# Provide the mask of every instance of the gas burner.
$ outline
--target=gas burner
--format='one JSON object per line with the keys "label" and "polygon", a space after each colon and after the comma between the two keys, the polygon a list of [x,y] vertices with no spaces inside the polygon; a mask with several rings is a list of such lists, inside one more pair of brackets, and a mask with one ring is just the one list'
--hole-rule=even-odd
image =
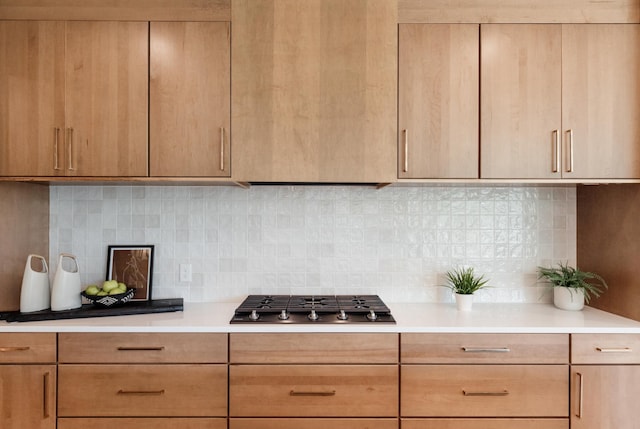
{"label": "gas burner", "polygon": [[335,323],[339,324],[352,323],[396,323],[389,309],[377,295],[325,295],[321,296],[287,295],[249,295],[236,310],[230,323]]}

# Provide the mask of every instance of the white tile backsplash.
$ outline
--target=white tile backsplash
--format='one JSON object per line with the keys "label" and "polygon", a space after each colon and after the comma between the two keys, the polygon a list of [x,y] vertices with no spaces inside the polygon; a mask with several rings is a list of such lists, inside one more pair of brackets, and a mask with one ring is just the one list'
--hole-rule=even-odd
{"label": "white tile backsplash", "polygon": [[[448,290],[440,286],[447,270],[462,265],[472,266],[489,279],[492,287],[478,292],[477,300],[487,302],[549,302],[544,286],[537,283],[536,267],[561,261],[576,264],[576,193],[574,187],[490,186],[435,185],[423,187],[390,187],[379,189],[361,186],[255,186],[247,190],[233,187],[143,186],[50,186],[50,261],[55,261],[60,251],[77,255],[83,284],[103,281],[106,271],[107,245],[155,244],[153,295],[156,299],[181,296],[190,302],[238,300],[247,294],[330,294],[375,293],[390,302],[449,302],[453,298]],[[193,277],[190,283],[179,282],[178,267],[182,262],[193,265]]]}

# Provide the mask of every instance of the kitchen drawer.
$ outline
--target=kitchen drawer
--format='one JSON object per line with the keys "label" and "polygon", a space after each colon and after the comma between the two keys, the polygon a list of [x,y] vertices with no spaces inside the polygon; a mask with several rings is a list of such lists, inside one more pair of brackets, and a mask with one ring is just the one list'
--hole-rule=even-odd
{"label": "kitchen drawer", "polygon": [[574,364],[640,364],[640,334],[571,334],[571,362]]}
{"label": "kitchen drawer", "polygon": [[56,363],[56,333],[2,333],[0,336],[0,363]]}
{"label": "kitchen drawer", "polygon": [[110,362],[129,363],[227,363],[227,334],[202,333],[59,333],[59,363],[106,363]]}
{"label": "kitchen drawer", "polygon": [[230,338],[230,363],[278,363],[282,364],[291,363],[360,363],[365,364],[398,363],[398,334],[364,333],[332,333],[328,334],[318,333],[279,333],[273,334],[231,333]]}
{"label": "kitchen drawer", "polygon": [[271,418],[267,419],[251,418],[231,418],[229,424],[229,429],[323,429],[334,428],[357,429],[398,429],[399,424],[397,419],[337,419],[317,418],[313,419],[307,418],[289,418],[285,419]]}
{"label": "kitchen drawer", "polygon": [[57,429],[177,429],[227,429],[227,422],[225,418],[59,418]]}
{"label": "kitchen drawer", "polygon": [[402,429],[502,429],[569,429],[569,419],[520,419],[516,418],[506,419],[499,419],[402,419]]}
{"label": "kitchen drawer", "polygon": [[58,366],[58,417],[99,417],[134,416],[138,417],[151,416],[155,417],[168,416],[227,416],[227,366],[223,365],[99,365],[68,364]]}
{"label": "kitchen drawer", "polygon": [[560,364],[569,362],[569,335],[561,334],[401,334],[401,363],[427,363],[431,364],[442,363],[505,363],[522,364],[531,363]]}
{"label": "kitchen drawer", "polygon": [[407,417],[568,417],[569,369],[567,365],[406,365],[401,367],[401,416]]}
{"label": "kitchen drawer", "polygon": [[229,415],[237,417],[396,417],[398,408],[398,365],[231,365],[229,371]]}

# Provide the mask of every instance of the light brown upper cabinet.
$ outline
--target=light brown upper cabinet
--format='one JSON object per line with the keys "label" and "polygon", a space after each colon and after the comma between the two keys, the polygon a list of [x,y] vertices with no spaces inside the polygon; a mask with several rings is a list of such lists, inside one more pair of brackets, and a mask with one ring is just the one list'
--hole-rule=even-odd
{"label": "light brown upper cabinet", "polygon": [[399,116],[398,139],[398,178],[479,178],[479,26],[472,24],[401,24],[399,28]]}
{"label": "light brown upper cabinet", "polygon": [[3,48],[0,69],[0,113],[2,146],[0,164],[0,175],[12,176],[147,176],[147,164],[148,24],[121,22],[45,22],[18,21],[0,23],[0,44]]}
{"label": "light brown upper cabinet", "polygon": [[388,182],[397,179],[396,127],[397,123],[397,5],[395,1],[377,0],[234,0],[232,10],[233,33],[232,92],[233,178],[243,181],[292,182]]}
{"label": "light brown upper cabinet", "polygon": [[564,178],[581,179],[640,179],[640,79],[640,25],[629,24],[512,25],[489,24],[481,26],[481,178],[533,179]]}
{"label": "light brown upper cabinet", "polygon": [[230,24],[226,22],[151,22],[150,27],[150,176],[208,177],[230,177]]}
{"label": "light brown upper cabinet", "polygon": [[75,21],[67,23],[66,48],[66,127],[64,163],[65,173],[70,176],[148,176],[148,22],[87,22]]}
{"label": "light brown upper cabinet", "polygon": [[64,42],[65,22],[45,21],[0,21],[0,176],[51,176],[63,174],[61,154],[63,149],[64,115]]}

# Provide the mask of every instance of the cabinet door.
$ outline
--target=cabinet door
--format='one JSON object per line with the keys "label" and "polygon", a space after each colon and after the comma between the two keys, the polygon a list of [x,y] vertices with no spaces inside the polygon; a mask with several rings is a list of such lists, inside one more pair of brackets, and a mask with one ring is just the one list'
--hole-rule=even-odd
{"label": "cabinet door", "polygon": [[639,429],[640,425],[636,415],[637,399],[640,395],[640,366],[572,366],[571,373],[572,392],[571,417],[571,429]]}
{"label": "cabinet door", "polygon": [[232,11],[233,34],[232,78],[233,177],[242,181],[327,182],[382,182],[396,180],[397,70],[397,5],[394,1],[360,0],[234,0]]}
{"label": "cabinet door", "polygon": [[563,176],[577,178],[640,178],[640,47],[640,25],[606,24],[562,25],[563,109],[563,131],[566,151],[563,168]]}
{"label": "cabinet door", "polygon": [[148,176],[148,22],[67,22],[66,49],[66,80],[67,84],[66,103],[67,144],[64,157],[66,174],[72,176]]}
{"label": "cabinet door", "polygon": [[224,22],[152,22],[150,29],[150,176],[178,176],[182,177],[209,176],[230,176],[230,23]]}
{"label": "cabinet door", "polygon": [[225,418],[133,418],[118,417],[114,418],[59,418],[57,429],[151,429],[213,429],[227,429],[227,422]]}
{"label": "cabinet door", "polygon": [[52,176],[63,172],[62,166],[64,114],[64,22],[14,21],[1,21],[0,26],[0,176]]}
{"label": "cabinet door", "polygon": [[528,25],[490,24],[481,26],[481,178],[537,179],[560,178],[561,88],[561,25]]}
{"label": "cabinet door", "polygon": [[1,365],[0,370],[0,413],[0,427],[4,429],[55,429],[56,425],[56,365]]}
{"label": "cabinet door", "polygon": [[479,25],[417,24],[404,24],[399,26],[399,81],[398,178],[478,178],[479,139]]}

